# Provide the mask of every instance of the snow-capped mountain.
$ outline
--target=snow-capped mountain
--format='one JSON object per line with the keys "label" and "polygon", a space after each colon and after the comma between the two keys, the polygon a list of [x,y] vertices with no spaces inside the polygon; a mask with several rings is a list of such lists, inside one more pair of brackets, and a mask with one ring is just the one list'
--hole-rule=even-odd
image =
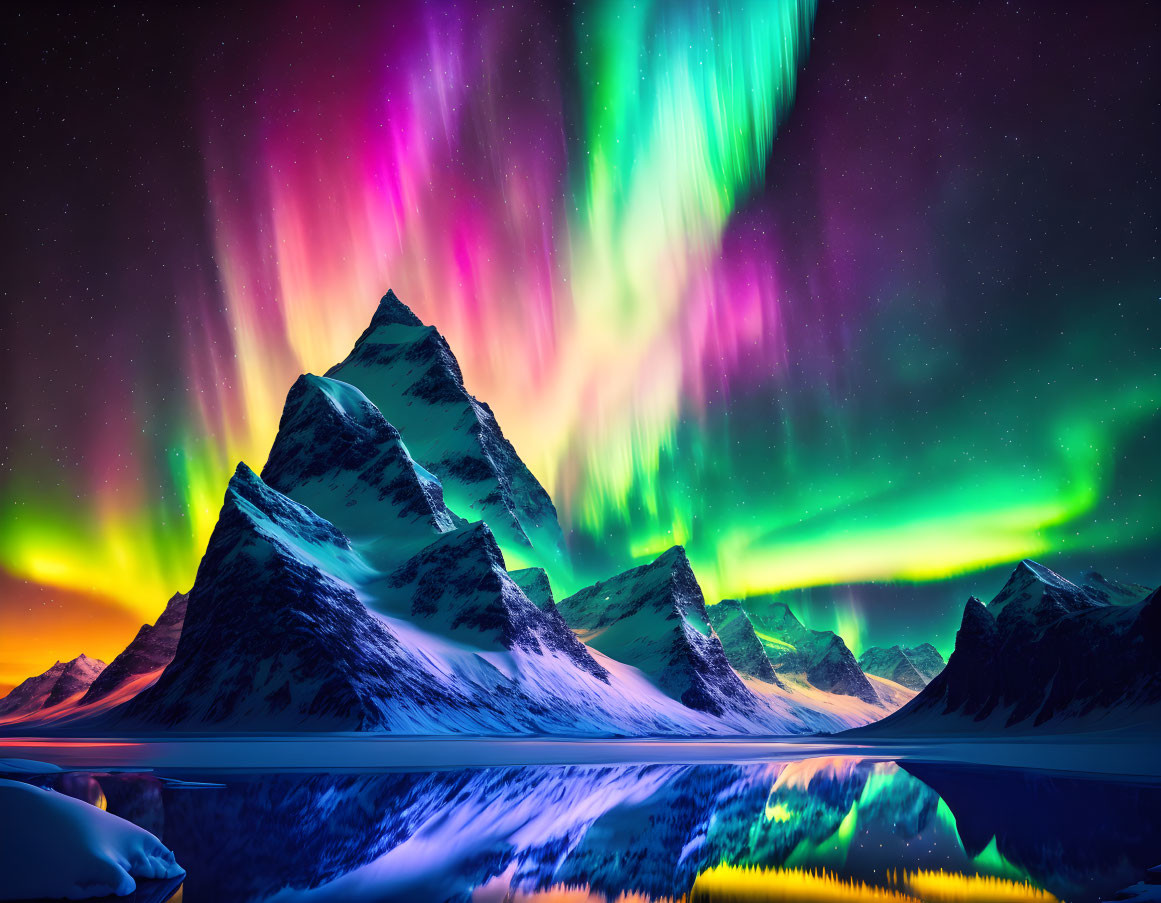
{"label": "snow-capped mountain", "polygon": [[774,603],[768,606],[748,608],[748,612],[766,652],[777,673],[783,677],[796,676],[813,686],[829,693],[852,696],[872,704],[880,701],[875,689],[861,669],[843,639],[833,632],[806,629],[785,603]]}
{"label": "snow-capped mountain", "polygon": [[516,548],[530,548],[545,561],[557,560],[565,554],[563,538],[552,501],[503,434],[490,408],[467,392],[458,362],[445,340],[434,327],[425,325],[390,290],[383,298],[370,323],[346,359],[327,372],[326,376],[356,386],[404,436],[410,453],[423,467],[440,478],[448,505],[464,518],[486,521],[503,543]]}
{"label": "snow-capped mountain", "polygon": [[[350,583],[372,572],[336,528],[299,504],[268,487],[243,463],[231,479],[223,506],[190,594],[185,622],[174,660],[154,685],[135,698],[119,716],[129,723],[191,729],[213,725],[243,725],[255,729],[306,727],[360,729],[382,725],[405,680],[411,693],[421,699],[439,692],[418,674],[408,672],[408,655],[365,607]],[[458,702],[447,698],[449,709]]]}
{"label": "snow-capped mountain", "polygon": [[187,594],[177,593],[169,601],[154,625],[143,625],[131,643],[98,675],[78,702],[79,706],[90,705],[108,697],[121,688],[143,675],[159,673],[174,658],[184,621],[188,599]]}
{"label": "snow-capped mountain", "polygon": [[525,597],[506,572],[500,551],[486,524],[467,525],[441,535],[394,572],[385,574],[373,567],[338,529],[303,506],[272,489],[242,464],[233,478],[190,597],[176,656],[156,683],[122,708],[99,717],[98,726],[141,729],[376,730],[409,734],[492,734],[627,735],[804,732],[808,723],[789,705],[755,705],[748,718],[734,711],[720,717],[690,708],[660,691],[642,674],[585,647],[553,612],[543,611]]}
{"label": "snow-capped mountain", "polygon": [[68,662],[57,662],[43,673],[25,680],[0,701],[0,718],[25,716],[43,709],[51,708],[85,691],[105,668],[104,662],[83,654]]}
{"label": "snow-capped mountain", "polygon": [[720,639],[729,663],[739,674],[746,675],[781,686],[778,677],[748,614],[738,600],[727,599],[707,608],[709,619]]}
{"label": "snow-capped mountain", "polygon": [[1158,591],[1135,605],[1107,605],[1048,569],[1027,560],[1017,566],[1003,590],[986,606],[973,596],[967,602],[953,652],[945,668],[912,702],[866,731],[874,733],[917,734],[955,732],[994,732],[1039,728],[1045,732],[1147,725],[1154,731],[1161,709],[1161,595]]}
{"label": "snow-capped mountain", "polygon": [[757,700],[731,668],[721,642],[710,623],[703,596],[683,549],[676,545],[648,564],[628,571],[587,588],[559,602],[558,608],[568,625],[579,632],[593,648],[642,670],[666,693],[689,707],[716,714],[733,711],[751,713],[757,708]]}
{"label": "snow-capped mountain", "polygon": [[1093,609],[1102,604],[1084,588],[1075,584],[1051,570],[1026,558],[1018,564],[1001,590],[987,605],[989,613],[995,617],[1041,624],[1052,621],[1063,615]]}
{"label": "snow-capped mountain", "polygon": [[927,642],[917,647],[903,647],[896,645],[888,648],[872,647],[864,651],[857,661],[864,673],[880,676],[913,690],[922,690],[946,665],[936,648]]}

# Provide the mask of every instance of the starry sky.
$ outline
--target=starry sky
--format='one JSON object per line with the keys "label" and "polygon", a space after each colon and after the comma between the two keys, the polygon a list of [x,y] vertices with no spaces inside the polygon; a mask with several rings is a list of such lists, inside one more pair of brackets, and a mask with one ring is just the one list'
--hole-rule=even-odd
{"label": "starry sky", "polygon": [[83,651],[108,660],[192,578],[236,460],[262,466],[286,391],[300,371],[322,372],[345,355],[388,286],[450,339],[471,390],[492,405],[505,432],[557,502],[573,560],[552,577],[563,592],[684,543],[709,598],[788,598],[810,627],[840,630],[851,646],[929,640],[949,652],[967,593],[991,596],[1016,560],[1031,556],[1073,577],[1089,568],[1151,585],[1160,584],[1161,278],[1157,152],[1161,144],[1161,11],[1150,3],[643,2],[575,4],[288,4],[208,11],[7,4],[0,20],[8,140],[4,141],[0,360],[0,688]]}

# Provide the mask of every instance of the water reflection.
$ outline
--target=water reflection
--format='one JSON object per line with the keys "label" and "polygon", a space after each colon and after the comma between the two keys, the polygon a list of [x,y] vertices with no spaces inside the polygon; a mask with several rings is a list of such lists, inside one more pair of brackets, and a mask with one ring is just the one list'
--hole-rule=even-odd
{"label": "water reflection", "polygon": [[819,758],[761,765],[651,765],[491,768],[415,773],[230,775],[221,789],[173,786],[152,775],[67,775],[56,778],[58,789],[105,806],[163,838],[187,870],[182,901],[310,901],[457,900],[468,901],[747,900],[1096,900],[1140,879],[1141,872],[1161,860],[1161,787],[944,765],[901,764],[853,758]]}

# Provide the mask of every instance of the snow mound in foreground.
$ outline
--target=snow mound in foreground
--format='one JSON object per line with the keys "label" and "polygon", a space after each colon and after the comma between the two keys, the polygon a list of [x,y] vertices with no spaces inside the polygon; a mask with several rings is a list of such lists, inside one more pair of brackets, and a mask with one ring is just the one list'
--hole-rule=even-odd
{"label": "snow mound in foreground", "polygon": [[0,899],[55,898],[79,899],[109,895],[126,895],[136,890],[136,878],[175,878],[186,874],[175,862],[174,854],[150,833],[112,814],[57,792],[9,780],[0,780],[0,817],[11,829],[0,848],[0,875],[4,875]]}

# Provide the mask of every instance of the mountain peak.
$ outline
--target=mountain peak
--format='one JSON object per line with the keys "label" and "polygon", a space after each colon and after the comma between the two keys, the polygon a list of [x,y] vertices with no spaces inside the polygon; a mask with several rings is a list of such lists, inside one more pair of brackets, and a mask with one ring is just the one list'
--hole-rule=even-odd
{"label": "mountain peak", "polygon": [[1003,615],[1006,623],[1015,618],[1026,619],[1041,625],[1045,622],[1061,615],[1101,606],[1099,602],[1088,592],[1050,569],[1029,559],[1024,559],[1016,566],[1002,589],[987,605],[987,610],[995,617]]}
{"label": "mountain peak", "polygon": [[66,664],[44,702],[44,708],[48,708],[86,690],[107,666],[103,661],[89,657],[83,653]]}
{"label": "mountain peak", "polygon": [[347,358],[327,371],[326,376],[356,386],[402,434],[414,459],[440,480],[454,509],[467,518],[486,520],[508,548],[518,546],[535,550],[544,562],[560,560],[567,552],[552,501],[502,432],[490,407],[467,392],[461,369],[450,347],[434,326],[425,326],[390,291]]}
{"label": "mountain peak", "polygon": [[421,326],[425,325],[397,296],[392,289],[389,289],[380,301],[371,322],[371,328],[388,325]]}
{"label": "mountain peak", "polygon": [[287,397],[280,425],[290,419],[302,416],[298,409],[305,407],[312,408],[313,416],[328,415],[330,419],[340,419],[364,430],[383,431],[393,438],[399,438],[399,433],[383,416],[359,389],[341,381],[308,373],[300,376],[293,385]]}
{"label": "mountain peak", "polygon": [[968,638],[989,637],[994,634],[996,627],[996,619],[988,608],[973,594],[966,602],[960,628],[957,634],[957,649],[959,646],[961,637]]}
{"label": "mountain peak", "polygon": [[543,608],[528,597],[506,571],[503,555],[489,527],[480,521],[441,535],[386,579],[392,592],[377,599],[380,613],[418,623],[429,632],[454,638],[458,642],[488,650],[521,650],[534,653],[549,651],[565,655],[577,666],[605,682],[608,675],[568,627],[551,601]]}
{"label": "mountain peak", "polygon": [[675,545],[651,561],[588,587],[562,600],[557,607],[569,626],[588,635],[591,647],[638,668],[668,695],[689,707],[717,714],[751,710],[758,701],[730,667],[722,642],[712,627],[701,589],[681,547]]}
{"label": "mountain peak", "polygon": [[246,532],[254,531],[275,546],[282,548],[294,547],[304,544],[308,546],[329,545],[349,553],[351,548],[348,538],[334,526],[303,505],[270,487],[244,462],[240,462],[229,482],[215,532],[242,529]]}

